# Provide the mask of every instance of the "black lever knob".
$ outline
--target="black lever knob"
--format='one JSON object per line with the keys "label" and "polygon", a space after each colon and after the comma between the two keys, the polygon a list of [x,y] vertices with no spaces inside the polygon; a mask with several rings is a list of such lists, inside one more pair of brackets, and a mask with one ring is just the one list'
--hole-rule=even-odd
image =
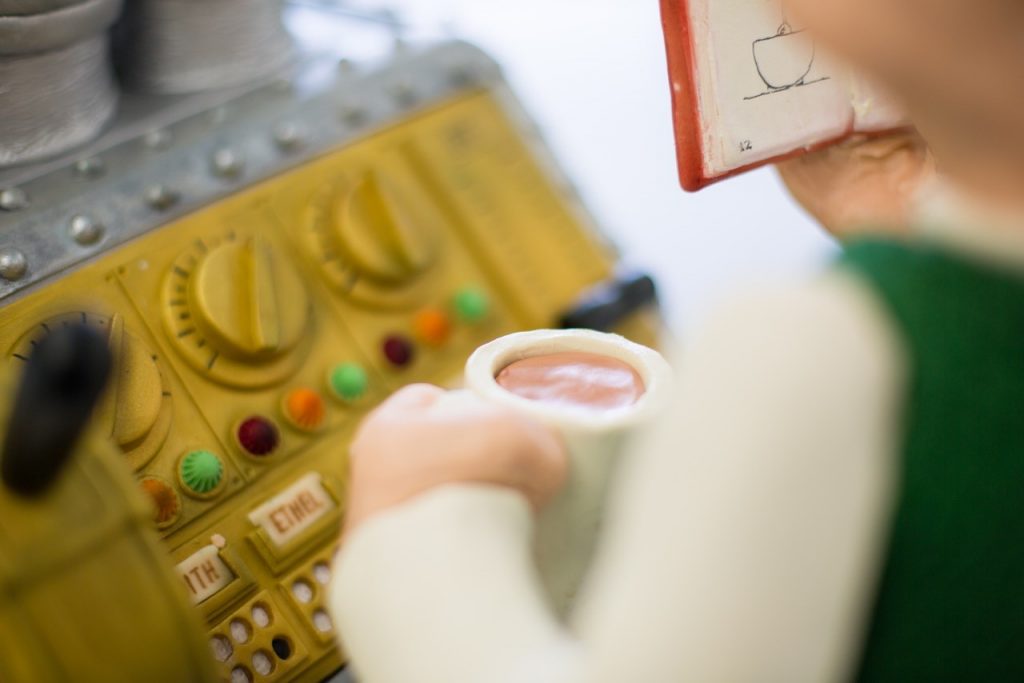
{"label": "black lever knob", "polygon": [[607,332],[634,313],[648,306],[656,305],[658,301],[657,289],[654,281],[649,275],[632,273],[620,276],[610,281],[605,282],[586,292],[572,309],[562,314],[560,322],[563,329],[588,329]]}
{"label": "black lever knob", "polygon": [[38,341],[28,361],[16,394],[0,456],[0,478],[9,489],[24,496],[36,496],[45,492],[56,480],[72,453],[102,393],[111,370],[112,360],[106,341],[98,332],[81,325],[60,328]]}

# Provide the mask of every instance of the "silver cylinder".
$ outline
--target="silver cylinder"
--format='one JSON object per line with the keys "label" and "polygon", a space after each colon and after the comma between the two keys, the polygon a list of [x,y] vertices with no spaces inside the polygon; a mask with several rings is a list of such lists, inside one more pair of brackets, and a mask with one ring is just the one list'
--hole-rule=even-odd
{"label": "silver cylinder", "polygon": [[269,77],[285,69],[293,57],[292,44],[282,20],[283,0],[134,0],[127,7],[119,35],[118,65],[127,88],[151,93],[176,94],[235,86]]}
{"label": "silver cylinder", "polygon": [[0,154],[0,167],[33,161],[63,153],[93,139],[115,114],[117,91],[110,64],[107,31],[120,13],[121,0],[0,0]]}

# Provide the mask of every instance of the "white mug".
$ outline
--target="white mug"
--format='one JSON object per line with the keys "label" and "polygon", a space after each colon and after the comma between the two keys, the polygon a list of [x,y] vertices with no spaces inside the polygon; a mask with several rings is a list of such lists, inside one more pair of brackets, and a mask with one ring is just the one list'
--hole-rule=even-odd
{"label": "white mug", "polygon": [[[628,436],[654,418],[667,404],[672,381],[672,371],[659,353],[615,335],[583,330],[541,330],[505,336],[480,348],[468,360],[465,372],[465,391],[452,393],[446,401],[484,400],[512,409],[536,419],[557,431],[565,443],[570,459],[569,479],[565,487],[541,514],[538,523],[535,545],[538,572],[553,606],[560,615],[566,615],[590,565],[601,528],[607,491]],[[633,405],[611,409],[541,403],[512,393],[500,385],[496,378],[502,369],[519,360],[558,353],[584,353],[601,355],[625,362],[637,371],[644,384],[644,393]]]}

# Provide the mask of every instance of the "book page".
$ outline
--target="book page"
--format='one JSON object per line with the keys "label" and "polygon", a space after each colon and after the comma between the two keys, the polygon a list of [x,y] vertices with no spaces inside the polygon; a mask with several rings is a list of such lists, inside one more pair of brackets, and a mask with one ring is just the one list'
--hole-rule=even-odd
{"label": "book page", "polygon": [[780,0],[687,0],[693,47],[706,176],[713,177],[805,147],[836,138],[850,131],[854,120],[848,81],[843,72],[830,65],[806,32],[788,21]]}

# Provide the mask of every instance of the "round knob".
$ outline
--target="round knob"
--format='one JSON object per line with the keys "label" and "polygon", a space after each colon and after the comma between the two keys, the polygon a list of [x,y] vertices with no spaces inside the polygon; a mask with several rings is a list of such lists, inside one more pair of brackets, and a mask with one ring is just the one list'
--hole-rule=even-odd
{"label": "round knob", "polygon": [[203,258],[189,284],[189,307],[196,323],[215,346],[226,355],[242,360],[272,360],[285,354],[299,343],[308,324],[309,302],[299,274],[273,252],[270,244],[257,234],[241,242],[226,242],[215,248]]}
{"label": "round knob", "polygon": [[109,426],[111,438],[123,451],[128,452],[143,442],[149,435],[160,418],[164,402],[162,380],[155,358],[143,343],[126,330],[121,316],[115,315],[110,319],[108,329],[108,344],[114,359],[114,368],[100,412],[101,418]]}
{"label": "round knob", "polygon": [[188,493],[198,496],[208,496],[218,490],[223,480],[224,472],[224,466],[219,456],[208,450],[195,450],[183,456],[179,464],[179,478]]}
{"label": "round knob", "polygon": [[397,285],[414,278],[430,266],[436,255],[439,230],[434,217],[436,210],[429,206],[412,188],[404,187],[396,179],[371,171],[343,191],[336,203],[333,224],[334,244],[359,275],[385,285]]}
{"label": "round knob", "polygon": [[95,421],[116,446],[120,448],[134,469],[140,469],[156,455],[166,439],[172,423],[173,406],[156,357],[146,342],[128,330],[121,315],[108,316],[85,311],[71,311],[45,320],[26,332],[12,350],[11,357],[26,363],[34,355],[42,341],[53,333],[77,326],[84,327],[99,335],[109,349],[112,366],[106,388],[94,411]]}

